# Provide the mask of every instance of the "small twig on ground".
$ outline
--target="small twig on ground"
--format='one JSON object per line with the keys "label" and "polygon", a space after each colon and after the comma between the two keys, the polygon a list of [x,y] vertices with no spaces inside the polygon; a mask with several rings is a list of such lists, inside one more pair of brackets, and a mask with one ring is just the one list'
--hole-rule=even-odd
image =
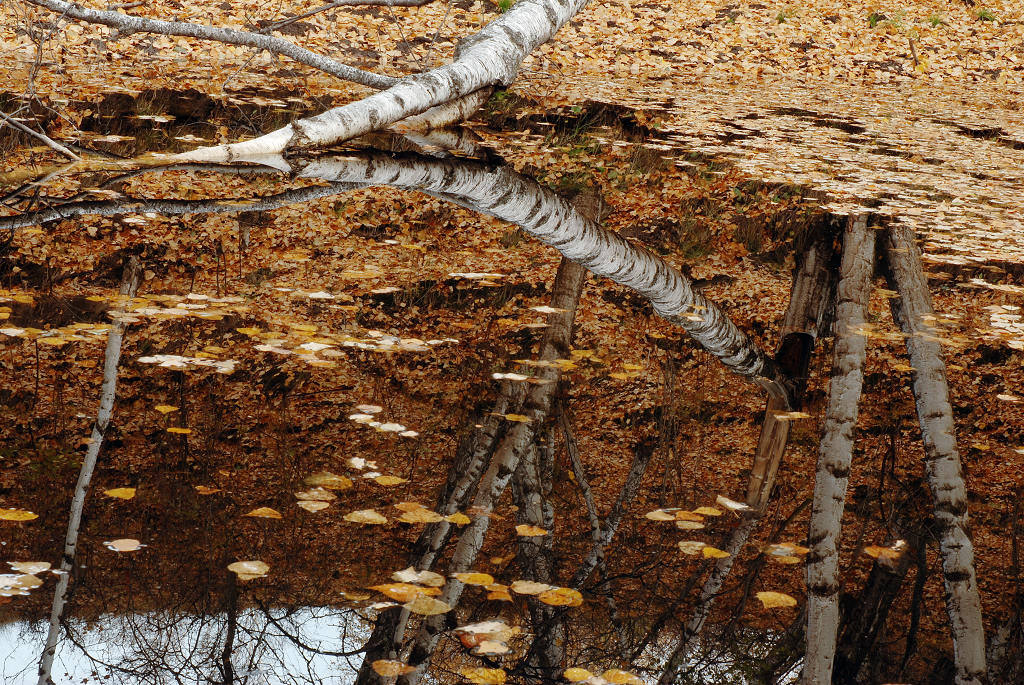
{"label": "small twig on ground", "polygon": [[419,7],[433,2],[433,0],[334,0],[334,1],[308,11],[304,13],[277,21],[261,29],[259,33],[268,33],[301,20],[332,9],[347,6],[378,6],[401,7]]}

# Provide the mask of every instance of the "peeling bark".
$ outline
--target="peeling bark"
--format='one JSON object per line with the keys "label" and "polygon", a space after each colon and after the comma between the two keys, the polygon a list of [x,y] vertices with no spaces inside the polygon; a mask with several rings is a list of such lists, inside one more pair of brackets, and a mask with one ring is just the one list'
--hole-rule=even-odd
{"label": "peeling bark", "polygon": [[985,641],[979,593],[975,574],[973,546],[969,536],[966,490],[955,434],[944,364],[936,331],[926,322],[934,315],[927,283],[912,230],[903,225],[890,227],[883,242],[890,277],[900,297],[891,301],[893,317],[905,334],[908,353],[913,367],[913,387],[925,450],[925,472],[934,501],[934,515],[938,530],[948,614],[953,638],[956,682],[961,685],[981,683],[985,675]]}
{"label": "peeling bark", "polygon": [[850,218],[844,233],[841,270],[837,293],[836,334],[832,374],[817,467],[809,534],[810,551],[806,567],[807,589],[807,629],[804,683],[830,683],[839,623],[838,596],[838,544],[851,463],[859,399],[862,392],[866,339],[862,331],[869,301],[875,246],[875,233],[868,225],[867,214]]}

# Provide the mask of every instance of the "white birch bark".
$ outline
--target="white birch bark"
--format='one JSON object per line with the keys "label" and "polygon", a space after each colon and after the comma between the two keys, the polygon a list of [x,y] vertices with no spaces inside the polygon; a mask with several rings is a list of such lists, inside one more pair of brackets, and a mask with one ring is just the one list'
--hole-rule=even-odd
{"label": "white birch bark", "polygon": [[[520,0],[508,11],[479,31],[461,42],[452,63],[403,78],[386,90],[315,116],[298,120],[280,129],[247,141],[202,148],[176,156],[178,160],[213,162],[233,161],[282,152],[290,148],[324,146],[350,139],[391,125],[396,122],[490,86],[507,85],[513,81],[523,60],[535,49],[552,38],[557,31],[586,5],[587,0]],[[60,0],[33,0],[39,2],[56,2]]]}
{"label": "white birch bark", "polygon": [[985,676],[985,639],[974,562],[973,546],[969,536],[966,490],[955,434],[944,364],[936,332],[926,321],[933,315],[930,295],[913,232],[905,226],[893,226],[887,231],[884,244],[889,269],[900,298],[892,301],[893,316],[907,337],[907,348],[913,370],[913,387],[925,450],[925,472],[934,500],[934,515],[938,528],[947,606],[953,640],[957,684],[980,684]]}
{"label": "white birch bark", "polygon": [[809,534],[810,551],[806,567],[807,597],[807,621],[804,681],[809,685],[831,682],[839,621],[838,596],[838,544],[851,464],[859,400],[862,390],[866,340],[862,330],[869,301],[876,234],[867,226],[867,214],[851,218],[845,229],[836,310],[836,332],[832,374],[817,467]]}
{"label": "white birch bark", "polygon": [[376,74],[343,64],[277,37],[235,29],[216,27],[185,22],[156,20],[112,11],[91,9],[66,0],[23,0],[29,3],[45,8],[59,15],[86,22],[115,28],[123,34],[128,34],[140,32],[194,38],[254,48],[285,56],[341,79],[378,89],[387,88],[398,82],[396,78]]}
{"label": "white birch bark", "polygon": [[695,340],[732,370],[755,381],[776,397],[789,401],[787,383],[773,361],[713,303],[692,287],[689,279],[660,257],[583,217],[567,202],[551,191],[505,167],[495,169],[481,164],[457,160],[431,160],[397,159],[381,156],[324,158],[294,165],[294,172],[301,177],[368,184],[385,184],[400,188],[424,191],[516,224],[541,241],[558,249],[562,255],[595,273],[634,290],[651,302],[656,313],[685,329]]}
{"label": "white birch bark", "polygon": [[[51,671],[60,631],[60,623],[66,609],[69,583],[77,548],[77,544],[85,501],[105,433],[110,421],[116,396],[117,374],[125,326],[115,313],[113,323],[108,335],[98,411],[72,500],[63,553],[60,564],[61,572],[55,590],[48,630],[40,660],[38,685],[53,685]],[[127,297],[133,297],[141,279],[141,267],[137,258],[133,257],[126,266],[120,292]]]}

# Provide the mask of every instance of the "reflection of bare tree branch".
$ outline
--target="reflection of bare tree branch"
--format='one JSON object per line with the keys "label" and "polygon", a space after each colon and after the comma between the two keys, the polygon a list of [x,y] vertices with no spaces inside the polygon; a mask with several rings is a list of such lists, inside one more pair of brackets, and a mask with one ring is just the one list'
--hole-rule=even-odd
{"label": "reflection of bare tree branch", "polygon": [[[116,315],[109,332],[105,355],[103,378],[96,420],[92,429],[91,439],[79,475],[70,509],[69,522],[60,567],[63,572],[60,576],[55,589],[48,632],[39,664],[39,685],[53,685],[51,673],[53,660],[59,638],[60,626],[67,604],[70,577],[73,567],[85,501],[103,440],[112,415],[116,394],[118,368],[125,325]],[[120,291],[123,296],[133,297],[142,278],[142,268],[137,258],[132,257],[125,267]]]}

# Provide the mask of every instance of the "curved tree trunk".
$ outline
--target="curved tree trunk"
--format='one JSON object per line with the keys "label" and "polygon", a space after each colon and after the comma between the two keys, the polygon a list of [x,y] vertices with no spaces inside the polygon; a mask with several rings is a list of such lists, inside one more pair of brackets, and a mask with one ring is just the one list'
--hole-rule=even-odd
{"label": "curved tree trunk", "polygon": [[930,295],[913,232],[905,226],[894,226],[887,231],[884,242],[885,254],[891,278],[900,297],[892,302],[893,316],[907,337],[907,348],[914,371],[913,387],[924,445],[926,475],[934,500],[934,515],[938,528],[946,596],[946,604],[952,631],[957,684],[981,683],[985,673],[985,639],[974,563],[973,546],[969,536],[966,490],[957,446],[944,366],[936,332],[926,321],[934,315]]}
{"label": "curved tree trunk", "polygon": [[810,551],[806,567],[807,589],[807,624],[804,681],[810,685],[831,682],[839,621],[838,598],[838,543],[851,464],[858,405],[862,389],[866,339],[861,329],[865,323],[873,268],[875,233],[867,224],[867,214],[850,218],[844,234],[840,279],[837,293],[836,334],[832,375],[817,468],[809,534]]}

